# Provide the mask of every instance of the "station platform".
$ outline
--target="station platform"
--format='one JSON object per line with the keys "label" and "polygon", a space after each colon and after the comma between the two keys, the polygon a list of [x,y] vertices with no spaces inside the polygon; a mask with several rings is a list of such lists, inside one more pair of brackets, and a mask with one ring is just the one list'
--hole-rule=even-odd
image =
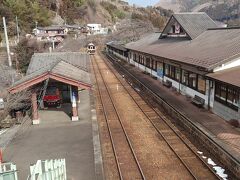
{"label": "station platform", "polygon": [[171,90],[171,88],[166,87],[158,80],[153,79],[152,77],[143,73],[138,67],[134,67],[128,64],[122,65],[136,78],[143,84],[153,91],[160,97],[182,114],[189,119],[198,127],[204,132],[206,136],[210,137],[216,143],[227,152],[236,160],[239,165],[240,161],[240,129],[236,128],[232,126],[223,119],[215,114],[209,110],[197,107],[191,103],[191,99],[179,93],[175,90]]}

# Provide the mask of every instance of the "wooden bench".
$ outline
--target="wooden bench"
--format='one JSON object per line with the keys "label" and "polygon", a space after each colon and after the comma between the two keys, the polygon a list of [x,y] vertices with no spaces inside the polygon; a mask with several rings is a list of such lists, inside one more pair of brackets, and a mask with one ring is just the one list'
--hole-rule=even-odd
{"label": "wooden bench", "polygon": [[155,76],[151,75],[152,78],[156,80],[159,79]]}
{"label": "wooden bench", "polygon": [[164,81],[163,80],[163,85],[169,88],[172,87],[172,82],[168,80]]}
{"label": "wooden bench", "polygon": [[205,103],[205,100],[202,98],[196,95],[195,95],[193,99],[192,97],[192,103],[199,107],[203,107]]}

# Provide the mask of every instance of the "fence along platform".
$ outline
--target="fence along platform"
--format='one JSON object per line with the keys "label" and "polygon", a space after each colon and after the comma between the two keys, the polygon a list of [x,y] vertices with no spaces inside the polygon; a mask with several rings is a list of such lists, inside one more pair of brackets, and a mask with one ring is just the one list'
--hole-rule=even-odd
{"label": "fence along platform", "polygon": [[36,164],[30,166],[30,175],[28,176],[28,180],[65,180],[67,179],[66,172],[66,164],[65,159],[58,159],[56,160],[38,160],[36,163]]}
{"label": "fence along platform", "polygon": [[16,165],[12,163],[3,163],[1,164],[0,165],[0,180],[18,180],[17,171]]}

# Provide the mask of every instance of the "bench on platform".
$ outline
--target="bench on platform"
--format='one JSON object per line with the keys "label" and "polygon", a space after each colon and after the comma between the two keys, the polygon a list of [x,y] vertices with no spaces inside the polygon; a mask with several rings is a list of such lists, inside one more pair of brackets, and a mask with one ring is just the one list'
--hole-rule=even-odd
{"label": "bench on platform", "polygon": [[192,97],[192,103],[199,107],[203,107],[205,103],[205,100],[202,98],[196,95],[195,95],[193,99]]}
{"label": "bench on platform", "polygon": [[163,85],[169,88],[172,87],[172,82],[168,80],[164,81],[163,80]]}

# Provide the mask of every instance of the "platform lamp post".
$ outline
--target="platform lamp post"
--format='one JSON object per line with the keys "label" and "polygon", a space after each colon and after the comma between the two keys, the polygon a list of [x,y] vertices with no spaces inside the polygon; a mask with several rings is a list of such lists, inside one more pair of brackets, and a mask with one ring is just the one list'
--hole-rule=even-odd
{"label": "platform lamp post", "polygon": [[16,25],[17,39],[17,43],[19,43],[20,39],[20,34],[18,21],[18,17],[16,15]]}

